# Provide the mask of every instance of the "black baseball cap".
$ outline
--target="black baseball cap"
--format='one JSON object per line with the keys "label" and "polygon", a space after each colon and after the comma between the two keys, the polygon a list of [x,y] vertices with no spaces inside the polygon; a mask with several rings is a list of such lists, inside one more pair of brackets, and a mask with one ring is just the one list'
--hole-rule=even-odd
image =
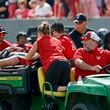
{"label": "black baseball cap", "polygon": [[80,22],[87,21],[87,19],[85,15],[86,14],[80,13],[78,13],[74,18],[73,22],[75,23],[76,22]]}
{"label": "black baseball cap", "polygon": [[7,34],[7,33],[3,27],[4,26],[0,26],[0,33],[4,33]]}

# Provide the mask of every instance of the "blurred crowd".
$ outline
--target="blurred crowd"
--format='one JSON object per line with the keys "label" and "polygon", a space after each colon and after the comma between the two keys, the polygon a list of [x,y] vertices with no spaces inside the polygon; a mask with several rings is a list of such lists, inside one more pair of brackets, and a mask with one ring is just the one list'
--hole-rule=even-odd
{"label": "blurred crowd", "polygon": [[6,18],[17,19],[27,19],[50,18],[55,18],[62,19],[64,18],[71,19],[78,13],[84,13],[87,17],[88,19],[93,18],[106,17],[110,16],[110,0],[0,0],[0,19]]}

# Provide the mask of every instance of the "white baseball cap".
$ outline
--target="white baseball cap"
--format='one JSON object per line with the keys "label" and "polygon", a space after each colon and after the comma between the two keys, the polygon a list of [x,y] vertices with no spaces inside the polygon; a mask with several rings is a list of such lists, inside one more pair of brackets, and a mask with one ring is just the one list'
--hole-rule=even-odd
{"label": "white baseball cap", "polygon": [[89,31],[81,37],[81,40],[87,40],[92,39],[98,42],[100,41],[100,37],[94,32],[93,31]]}

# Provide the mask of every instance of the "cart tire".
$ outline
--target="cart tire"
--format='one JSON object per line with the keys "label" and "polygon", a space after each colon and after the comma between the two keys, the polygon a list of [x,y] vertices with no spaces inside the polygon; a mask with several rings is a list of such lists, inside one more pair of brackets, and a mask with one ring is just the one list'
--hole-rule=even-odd
{"label": "cart tire", "polygon": [[6,101],[4,101],[0,103],[0,110],[12,110],[11,104]]}
{"label": "cart tire", "polygon": [[58,106],[54,103],[49,103],[47,104],[46,104],[42,106],[42,110],[58,110]]}
{"label": "cart tire", "polygon": [[99,110],[94,104],[90,104],[88,101],[88,103],[84,102],[79,102],[74,105],[73,106],[71,110]]}
{"label": "cart tire", "polygon": [[0,110],[3,110],[2,106],[0,104]]}

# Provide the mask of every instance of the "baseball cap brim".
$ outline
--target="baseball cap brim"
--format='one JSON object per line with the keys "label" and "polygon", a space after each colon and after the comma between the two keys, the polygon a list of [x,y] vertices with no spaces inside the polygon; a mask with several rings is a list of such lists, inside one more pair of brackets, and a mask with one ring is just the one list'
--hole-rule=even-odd
{"label": "baseball cap brim", "polygon": [[0,33],[9,34],[5,31],[1,31]]}
{"label": "baseball cap brim", "polygon": [[78,20],[73,20],[74,23],[79,22],[81,21]]}
{"label": "baseball cap brim", "polygon": [[84,20],[80,21],[81,20],[74,20],[73,23],[80,23],[84,22]]}
{"label": "baseball cap brim", "polygon": [[82,41],[86,41],[92,39],[89,37],[82,36],[81,39]]}
{"label": "baseball cap brim", "polygon": [[90,40],[92,38],[82,37],[81,36],[81,40],[84,41]]}

